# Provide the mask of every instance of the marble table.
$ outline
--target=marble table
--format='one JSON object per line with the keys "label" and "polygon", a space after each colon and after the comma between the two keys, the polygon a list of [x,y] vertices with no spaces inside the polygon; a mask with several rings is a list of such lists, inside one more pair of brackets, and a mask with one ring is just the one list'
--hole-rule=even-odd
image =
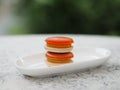
{"label": "marble table", "polygon": [[81,71],[75,73],[60,75],[56,75],[49,77],[39,78],[35,78],[22,75],[16,68],[14,65],[14,63],[18,56],[24,56],[32,54],[42,52],[40,51],[45,51],[43,47],[45,43],[44,40],[47,37],[53,35],[22,35],[20,36],[0,36],[0,90],[120,90],[120,37],[107,36],[87,35],[65,35],[73,38],[75,42],[74,45],[74,47],[103,47],[111,50],[112,52],[111,58],[110,58],[108,62],[101,66],[93,69],[88,69],[84,71],[81,72]]}

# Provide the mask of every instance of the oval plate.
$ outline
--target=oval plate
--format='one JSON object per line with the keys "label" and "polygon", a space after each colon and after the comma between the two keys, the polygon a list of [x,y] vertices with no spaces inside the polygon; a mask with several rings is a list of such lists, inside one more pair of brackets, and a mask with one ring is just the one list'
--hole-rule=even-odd
{"label": "oval plate", "polygon": [[49,67],[47,63],[46,65],[46,60],[45,53],[46,52],[37,54],[29,56],[28,56],[21,58],[18,59],[15,63],[16,67],[19,69],[22,74],[32,76],[44,76],[54,74],[59,74],[69,72],[81,70],[94,67],[98,66],[106,62],[110,56],[111,54],[112,53],[108,50],[103,48],[77,48],[73,50],[74,58],[72,58],[72,62],[70,63],[53,66],[51,66]]}

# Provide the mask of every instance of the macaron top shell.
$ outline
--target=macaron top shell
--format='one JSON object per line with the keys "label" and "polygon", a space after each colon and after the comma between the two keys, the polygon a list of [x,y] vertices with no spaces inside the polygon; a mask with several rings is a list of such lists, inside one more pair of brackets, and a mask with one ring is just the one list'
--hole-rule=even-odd
{"label": "macaron top shell", "polygon": [[62,54],[57,53],[47,52],[46,55],[46,57],[56,59],[66,59],[74,57],[72,56],[74,55],[70,52],[66,53],[60,53]]}
{"label": "macaron top shell", "polygon": [[50,44],[54,44],[56,45],[59,44],[57,45],[61,44],[60,45],[64,44],[62,45],[67,44],[72,44],[73,43],[73,39],[68,37],[60,36],[52,36],[54,37],[50,37],[46,38],[45,42],[46,40],[46,43]]}

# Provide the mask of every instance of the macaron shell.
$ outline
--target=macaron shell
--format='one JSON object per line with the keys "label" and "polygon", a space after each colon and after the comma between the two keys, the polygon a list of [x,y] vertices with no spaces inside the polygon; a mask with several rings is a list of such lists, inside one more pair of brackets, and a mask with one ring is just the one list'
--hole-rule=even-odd
{"label": "macaron shell", "polygon": [[59,36],[55,36],[53,37],[48,37],[45,41],[47,42],[45,43],[52,44],[69,44],[73,43],[73,39],[68,37]]}
{"label": "macaron shell", "polygon": [[67,59],[61,59],[63,60],[59,59],[55,59],[47,58],[47,61],[55,63],[67,63],[71,61],[71,58]]}
{"label": "macaron shell", "polygon": [[45,46],[44,47],[45,49],[50,52],[59,53],[64,53],[71,52],[73,48],[72,46],[68,48],[56,48]]}
{"label": "macaron shell", "polygon": [[72,52],[65,53],[59,54],[61,53],[57,53],[47,52],[46,55],[47,58],[54,59],[62,59],[60,60],[69,59],[73,57],[73,56]]}

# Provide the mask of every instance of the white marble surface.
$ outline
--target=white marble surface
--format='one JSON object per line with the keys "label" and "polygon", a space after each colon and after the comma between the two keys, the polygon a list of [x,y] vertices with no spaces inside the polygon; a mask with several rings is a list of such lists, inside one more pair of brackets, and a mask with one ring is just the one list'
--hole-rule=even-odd
{"label": "white marble surface", "polygon": [[83,47],[102,47],[110,49],[112,51],[112,55],[109,61],[103,65],[103,66],[92,69],[89,69],[83,72],[73,73],[72,74],[58,75],[50,77],[42,78],[35,78],[24,76],[15,68],[14,63],[18,56],[23,56],[31,54],[38,53],[44,50],[43,45],[44,47],[44,39],[49,35],[28,35],[30,36],[25,35],[23,36],[0,36],[0,90],[120,90],[120,37],[100,36],[77,35],[66,35],[73,37],[75,42],[74,47],[78,46]]}

